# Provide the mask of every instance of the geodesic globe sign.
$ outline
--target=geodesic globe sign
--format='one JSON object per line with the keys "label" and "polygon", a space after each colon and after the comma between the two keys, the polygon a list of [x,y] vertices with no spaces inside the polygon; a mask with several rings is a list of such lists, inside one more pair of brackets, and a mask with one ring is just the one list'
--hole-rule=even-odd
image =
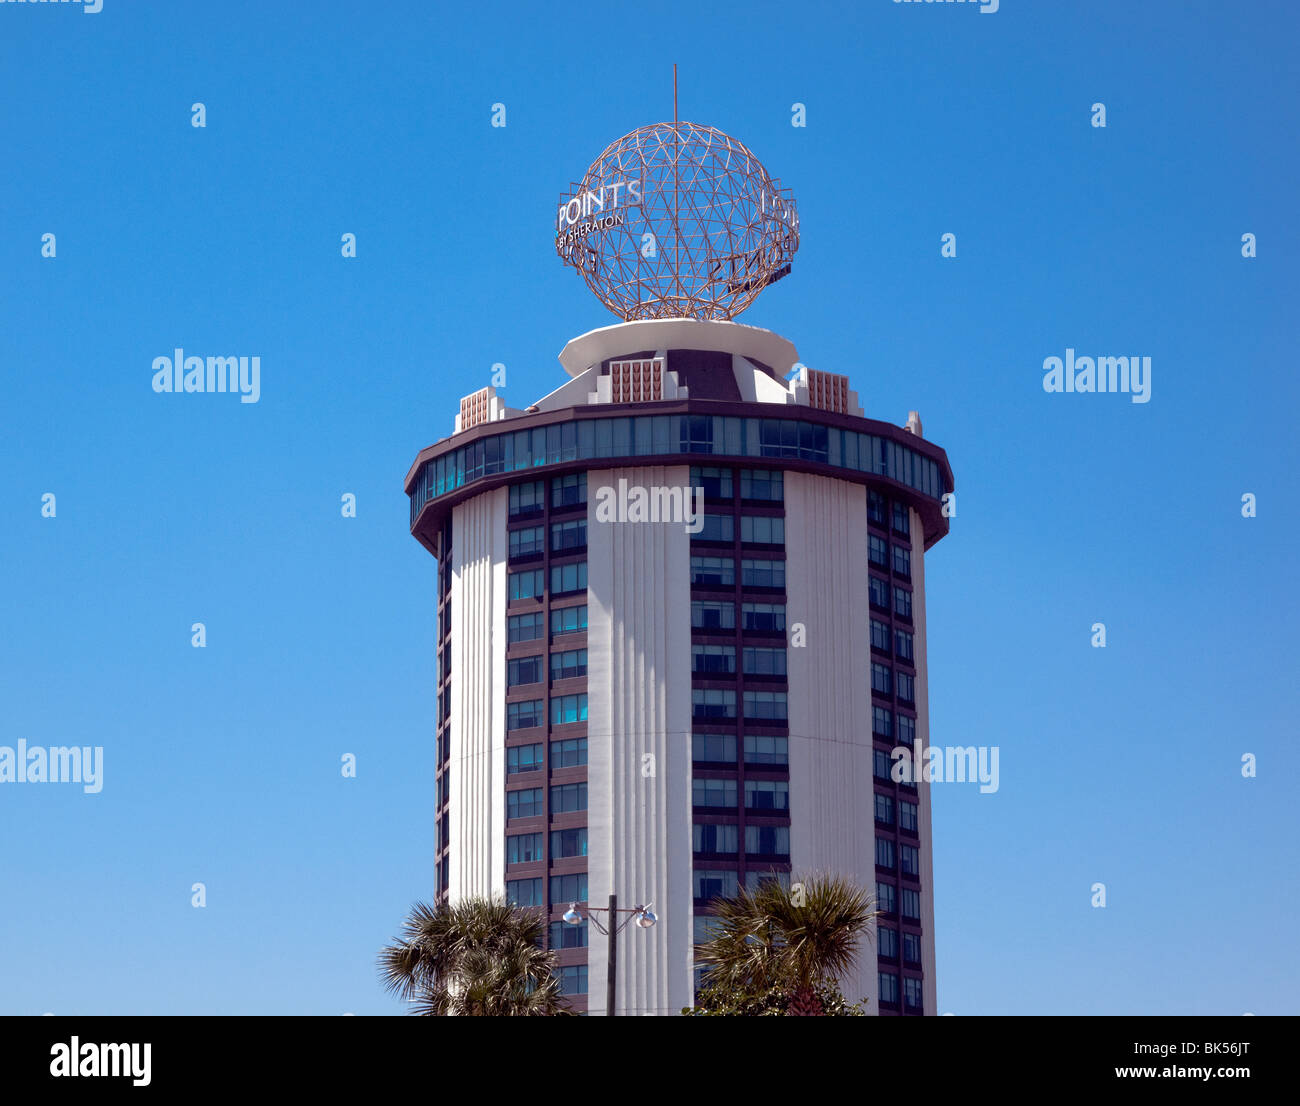
{"label": "geodesic globe sign", "polygon": [[577,269],[596,296],[616,315],[625,320],[670,318],[731,319],[751,305],[763,288],[788,274],[799,243],[797,207],[788,189],[782,189],[745,145],[714,128],[688,122],[654,124],[635,130],[608,146],[560,200],[556,221],[556,251],[563,262]]}

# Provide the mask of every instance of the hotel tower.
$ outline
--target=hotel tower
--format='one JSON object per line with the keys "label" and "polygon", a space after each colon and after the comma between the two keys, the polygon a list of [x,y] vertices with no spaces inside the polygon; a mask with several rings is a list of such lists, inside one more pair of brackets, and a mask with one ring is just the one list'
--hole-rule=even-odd
{"label": "hotel tower", "polygon": [[621,321],[570,340],[558,357],[568,378],[549,394],[518,409],[488,386],[462,399],[451,435],[420,451],[406,478],[412,533],[436,559],[436,890],[440,901],[495,893],[544,912],[564,989],[574,1010],[605,1014],[608,940],[597,926],[561,920],[573,902],[585,917],[617,893],[620,905],[651,904],[659,923],[619,935],[615,1014],[671,1015],[694,1001],[694,944],[708,935],[711,900],[760,881],[822,871],[844,875],[875,892],[880,919],[843,994],[875,1014],[936,1013],[930,785],[894,779],[892,749],[929,742],[925,554],[946,533],[953,478],[944,450],[926,440],[914,411],[903,426],[866,417],[847,376],[805,367],[787,337],[733,320],[768,285],[786,276],[799,239],[795,203],[741,143],[709,127],[678,121],[641,128],[612,144],[558,202],[555,248]]}

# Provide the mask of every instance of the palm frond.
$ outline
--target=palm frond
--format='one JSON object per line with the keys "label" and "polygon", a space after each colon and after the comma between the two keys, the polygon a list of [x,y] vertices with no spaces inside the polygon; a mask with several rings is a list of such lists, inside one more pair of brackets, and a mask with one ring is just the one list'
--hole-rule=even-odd
{"label": "palm frond", "polygon": [[397,938],[379,953],[379,970],[383,986],[411,1004],[412,1013],[423,1015],[494,1016],[519,1015],[532,1016],[568,1013],[555,976],[555,954],[542,948],[547,926],[539,912],[519,909],[498,896],[471,898],[437,907],[415,902]]}
{"label": "palm frond", "polygon": [[705,984],[730,990],[756,992],[783,984],[806,992],[823,979],[836,979],[850,972],[857,963],[862,939],[869,933],[877,915],[871,894],[843,877],[820,873],[792,877],[790,888],[775,879],[761,882],[752,890],[741,887],[734,896],[714,900],[713,937],[697,946],[697,961],[706,966]]}

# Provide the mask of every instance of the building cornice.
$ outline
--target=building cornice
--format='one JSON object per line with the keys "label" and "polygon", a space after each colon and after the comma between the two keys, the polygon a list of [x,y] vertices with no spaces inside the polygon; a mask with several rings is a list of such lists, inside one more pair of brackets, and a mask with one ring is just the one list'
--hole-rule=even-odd
{"label": "building cornice", "polygon": [[791,341],[771,331],[731,321],[683,318],[641,320],[621,323],[590,331],[569,341],[559,355],[560,362],[570,377],[577,377],[592,366],[610,359],[645,350],[685,349],[728,353],[745,357],[770,371],[775,378],[782,380],[798,360],[797,350]]}

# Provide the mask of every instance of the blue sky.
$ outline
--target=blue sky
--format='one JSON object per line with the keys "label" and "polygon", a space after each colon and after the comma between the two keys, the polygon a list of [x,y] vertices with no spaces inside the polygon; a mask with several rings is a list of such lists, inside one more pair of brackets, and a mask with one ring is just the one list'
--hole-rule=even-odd
{"label": "blue sky", "polygon": [[[555,197],[615,137],[671,115],[671,63],[679,63],[681,115],[742,139],[798,198],[803,241],[792,272],[741,318],[792,338],[807,365],[849,375],[870,416],[901,423],[914,407],[956,470],[959,517],[927,560],[933,741],[1001,747],[1000,792],[937,784],[933,815],[940,1009],[958,1014],[1296,1013],[1297,913],[1295,518],[1285,474],[1294,470],[1297,119],[1296,14],[1286,2],[1003,3],[993,15],[962,4],[672,4],[537,11],[528,5],[109,1],[93,16],[72,5],[0,4],[0,373],[0,745],[103,745],[105,788],[0,786],[0,1013],[400,1013],[376,982],[374,955],[432,883],[433,561],[410,536],[402,480],[417,450],[450,432],[456,401],[507,365],[506,402],[522,407],[564,380],[556,355],[568,338],[613,321],[550,247]],[[261,356],[261,402],[153,393],[151,362],[175,349]],[[1152,399],[1044,393],[1042,362],[1065,352],[1152,357]],[[190,648],[192,622],[207,624],[207,649]],[[1092,622],[1106,622],[1108,647],[1090,647]],[[1258,518],[1240,517],[1244,492],[1258,495]],[[339,256],[344,232],[357,234],[357,259]],[[207,884],[207,908],[190,907],[193,882]],[[357,495],[357,518],[340,517],[342,493]],[[190,126],[191,103],[206,104],[207,128]],[[939,257],[945,232],[957,235],[957,259]],[[343,753],[358,757],[357,779],[340,777]],[[1258,258],[1240,256],[1245,232],[1258,235]],[[57,258],[39,256],[44,233],[57,234]],[[1245,752],[1258,756],[1258,778],[1240,776]],[[41,518],[43,493],[57,495],[57,517]]]}

